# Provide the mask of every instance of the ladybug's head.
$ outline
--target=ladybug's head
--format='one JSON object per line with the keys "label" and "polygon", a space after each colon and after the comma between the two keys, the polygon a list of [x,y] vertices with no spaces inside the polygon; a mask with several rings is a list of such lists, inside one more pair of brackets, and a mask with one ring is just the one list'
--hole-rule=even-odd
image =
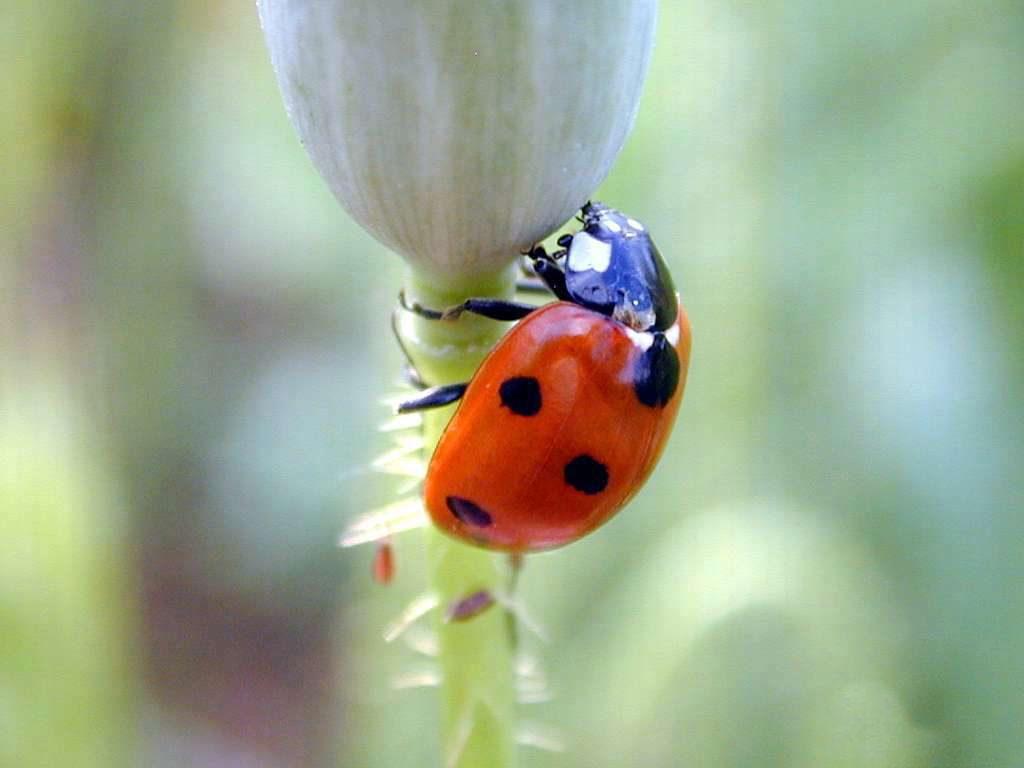
{"label": "ladybug's head", "polygon": [[650,236],[640,222],[600,203],[588,202],[582,209],[583,229],[571,238],[565,265],[566,288],[573,301],[592,310],[608,315],[636,331],[665,331],[675,323],[678,311],[677,299],[671,276]]}

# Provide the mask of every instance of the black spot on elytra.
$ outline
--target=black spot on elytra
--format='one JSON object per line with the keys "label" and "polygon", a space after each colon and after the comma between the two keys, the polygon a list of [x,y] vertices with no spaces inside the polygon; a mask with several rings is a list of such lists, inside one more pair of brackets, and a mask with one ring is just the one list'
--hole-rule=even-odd
{"label": "black spot on elytra", "polygon": [[462,522],[470,526],[483,527],[491,526],[493,522],[491,515],[485,510],[473,502],[463,498],[455,496],[448,496],[446,499],[446,504],[454,516]]}
{"label": "black spot on elytra", "polygon": [[638,361],[635,369],[634,390],[640,402],[647,407],[664,407],[672,398],[678,386],[680,373],[680,365],[678,356],[675,350],[662,333],[656,333],[651,347],[645,351]]}
{"label": "black spot on elytra", "polygon": [[574,458],[565,465],[564,476],[566,483],[584,494],[591,495],[599,493],[605,489],[608,483],[609,475],[606,467],[591,456],[583,454]]}
{"label": "black spot on elytra", "polygon": [[518,415],[527,416],[534,416],[541,410],[542,402],[540,385],[536,378],[530,377],[513,377],[505,380],[500,386],[499,392],[503,406],[508,407],[510,411]]}

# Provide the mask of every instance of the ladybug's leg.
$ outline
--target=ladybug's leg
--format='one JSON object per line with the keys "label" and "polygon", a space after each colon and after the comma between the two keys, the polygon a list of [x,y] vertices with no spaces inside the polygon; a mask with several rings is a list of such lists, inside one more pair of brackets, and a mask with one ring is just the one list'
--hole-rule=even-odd
{"label": "ladybug's leg", "polygon": [[486,298],[470,298],[460,304],[441,310],[431,309],[413,302],[408,302],[403,293],[400,297],[401,306],[405,309],[428,319],[441,320],[455,320],[464,312],[468,312],[499,321],[515,321],[521,319],[533,311],[539,308],[535,305],[518,302]]}
{"label": "ladybug's leg", "polygon": [[464,312],[470,312],[490,319],[509,322],[520,320],[539,308],[535,305],[519,302],[485,298],[470,298],[458,305],[448,308],[441,313],[441,319],[446,320],[456,319]]}
{"label": "ladybug's leg", "polygon": [[559,238],[558,244],[564,249],[549,255],[543,246],[537,246],[528,253],[533,262],[534,271],[550,292],[554,294],[556,298],[562,301],[571,301],[566,285],[565,274],[562,268],[555,261],[566,253],[565,249],[571,241],[572,236],[567,234]]}
{"label": "ladybug's leg", "polygon": [[556,298],[562,301],[572,301],[567,289],[565,274],[559,267],[552,262],[544,261],[539,261],[535,268],[538,275],[547,287],[550,292],[554,294]]}
{"label": "ladybug's leg", "polygon": [[413,399],[402,402],[397,407],[397,413],[407,413],[446,406],[459,400],[463,395],[467,387],[467,383],[454,384],[437,386],[426,389]]}
{"label": "ladybug's leg", "polygon": [[517,287],[521,285],[532,286],[539,282],[537,275],[534,269],[531,254],[531,250],[520,251],[520,258],[518,261],[519,270],[520,274],[517,283]]}
{"label": "ladybug's leg", "polygon": [[[425,318],[430,319],[438,320],[442,319],[444,312],[440,310],[436,310],[425,307],[416,302],[410,302],[406,297],[403,290],[399,295],[399,306],[403,309]],[[397,317],[397,309],[395,315]]]}
{"label": "ladybug's leg", "polygon": [[406,362],[403,366],[403,375],[406,382],[415,389],[421,391],[427,389],[429,385],[424,381],[418,371],[410,362]]}
{"label": "ladybug's leg", "polygon": [[416,368],[411,357],[406,348],[401,335],[398,329],[398,308],[392,313],[391,320],[391,326],[393,335],[405,359],[403,370],[404,376],[409,384],[416,389],[421,390],[425,390],[428,386]]}
{"label": "ladybug's leg", "polygon": [[[517,292],[549,295],[551,290],[548,284],[541,279],[535,266],[534,261],[538,258],[550,259],[542,247],[538,246],[533,249],[522,252],[519,264],[521,275],[516,284]],[[539,250],[542,254],[534,254]]]}

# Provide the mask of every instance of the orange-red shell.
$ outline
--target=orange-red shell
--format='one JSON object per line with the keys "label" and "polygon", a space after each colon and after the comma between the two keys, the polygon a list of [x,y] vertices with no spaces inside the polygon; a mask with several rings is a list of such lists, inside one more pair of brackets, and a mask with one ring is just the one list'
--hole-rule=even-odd
{"label": "orange-red shell", "polygon": [[[652,407],[641,404],[634,389],[635,372],[642,350],[624,324],[573,303],[555,302],[529,315],[503,338],[478,369],[431,459],[425,486],[425,502],[433,522],[445,532],[481,546],[513,552],[527,552],[555,548],[574,541],[608,520],[638,491],[658,461],[674,423],[684,390],[690,350],[690,327],[684,310],[680,306],[676,349],[680,365],[678,386],[665,406]],[[531,377],[540,384],[540,408],[534,415],[522,415],[503,405],[500,386],[511,377]],[[590,457],[607,469],[606,484],[600,492],[583,492],[567,483],[566,465],[580,457]],[[471,501],[470,514],[457,514],[448,501],[453,498]]]}

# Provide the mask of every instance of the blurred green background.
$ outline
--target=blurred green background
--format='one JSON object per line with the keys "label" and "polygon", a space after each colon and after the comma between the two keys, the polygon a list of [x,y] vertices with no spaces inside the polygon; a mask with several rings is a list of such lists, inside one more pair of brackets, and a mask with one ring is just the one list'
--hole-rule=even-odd
{"label": "blurred green background", "polygon": [[[1019,486],[1024,457],[1024,4],[941,0],[758,3],[663,1],[653,64],[634,133],[599,197],[645,220],[672,267],[695,329],[691,376],[679,424],[659,471],[627,512],[581,544],[530,560],[523,581],[528,604],[550,637],[527,645],[545,668],[553,699],[522,708],[536,735],[562,734],[564,754],[523,751],[524,766],[1016,766],[1024,753],[1024,499]],[[386,590],[369,581],[369,550],[337,551],[333,543],[345,520],[390,497],[391,488],[363,470],[386,443],[375,431],[400,364],[387,325],[401,264],[345,217],[306,158],[286,120],[251,1],[134,3],[120,0],[18,0],[0,13],[0,394],[0,764],[15,766],[436,766],[434,697],[430,690],[392,690],[391,680],[429,666],[405,644],[384,645],[380,630],[422,586],[416,533],[398,540],[399,578]]]}

